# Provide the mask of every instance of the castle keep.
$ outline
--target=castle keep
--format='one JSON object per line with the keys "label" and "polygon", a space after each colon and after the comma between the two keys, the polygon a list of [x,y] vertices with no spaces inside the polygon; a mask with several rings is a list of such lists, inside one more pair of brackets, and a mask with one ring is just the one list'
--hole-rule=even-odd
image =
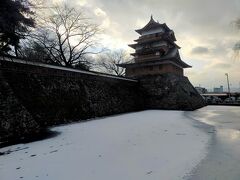
{"label": "castle keep", "polygon": [[134,58],[129,62],[123,64],[119,64],[120,67],[126,68],[126,77],[138,77],[144,75],[155,75],[167,73],[173,73],[178,75],[183,76],[183,69],[192,67],[182,61],[178,51],[181,48],[175,43],[176,39],[173,30],[169,29],[169,28],[165,23],[161,24],[155,21],[151,15],[150,21],[141,29],[135,30],[141,36],[137,39],[135,44],[128,45],[136,51],[131,54]]}

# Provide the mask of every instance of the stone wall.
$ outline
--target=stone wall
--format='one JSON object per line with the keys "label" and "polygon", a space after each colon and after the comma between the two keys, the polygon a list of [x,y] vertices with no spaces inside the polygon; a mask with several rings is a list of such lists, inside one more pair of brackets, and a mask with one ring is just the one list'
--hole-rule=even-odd
{"label": "stone wall", "polygon": [[35,121],[31,115],[27,110],[16,97],[14,92],[12,90],[8,83],[2,75],[1,70],[0,73],[0,145],[6,141],[13,140],[17,138],[23,137],[27,135],[31,135],[39,133],[40,129],[40,128],[39,124]]}
{"label": "stone wall", "polygon": [[[72,72],[29,65],[9,62],[1,62],[2,74],[0,81],[0,116],[1,120],[0,129],[0,138],[9,137],[13,135],[21,136],[31,130],[32,126],[36,130],[40,127],[45,127],[53,125],[97,117],[129,112],[136,111],[143,109],[143,104],[141,101],[138,89],[138,82],[136,81],[124,80],[124,78],[114,78],[97,75],[93,75],[82,73]],[[20,129],[22,133],[19,132]]]}
{"label": "stone wall", "polygon": [[182,76],[178,76],[174,74],[168,74],[156,75],[142,76],[140,79],[140,84],[143,91],[145,95],[144,99],[145,109],[161,109],[182,110],[194,110],[202,107],[206,105],[203,99],[189,81],[187,77]]}

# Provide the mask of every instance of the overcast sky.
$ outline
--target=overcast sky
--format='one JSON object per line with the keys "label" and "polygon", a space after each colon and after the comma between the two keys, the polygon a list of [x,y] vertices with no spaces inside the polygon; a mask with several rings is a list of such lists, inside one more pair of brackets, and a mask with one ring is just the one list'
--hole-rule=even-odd
{"label": "overcast sky", "polygon": [[104,46],[114,49],[125,49],[130,52],[133,50],[126,45],[134,42],[132,41],[138,38],[138,34],[133,30],[143,27],[150,19],[151,13],[155,20],[161,23],[166,23],[170,28],[174,30],[177,40],[177,44],[181,47],[180,52],[182,59],[187,63],[193,66],[192,68],[185,70],[185,75],[188,76],[193,85],[197,86],[200,85],[209,89],[223,85],[226,89],[226,78],[225,73],[229,73],[230,81],[232,88],[240,88],[240,60],[233,59],[233,53],[232,49],[234,45],[240,38],[240,33],[233,27],[232,22],[240,16],[240,0],[64,0],[69,4],[85,10],[86,14],[93,18],[104,30],[102,37],[102,42]]}

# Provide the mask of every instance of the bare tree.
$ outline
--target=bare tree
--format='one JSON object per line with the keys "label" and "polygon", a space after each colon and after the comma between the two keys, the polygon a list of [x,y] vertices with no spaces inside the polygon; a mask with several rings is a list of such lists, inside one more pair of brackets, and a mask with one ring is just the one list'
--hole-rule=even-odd
{"label": "bare tree", "polygon": [[126,62],[130,60],[130,58],[127,52],[122,50],[117,50],[119,51],[111,51],[98,56],[97,60],[98,68],[101,71],[105,72],[119,76],[124,76],[125,74],[125,69],[121,67],[117,66],[117,64],[120,64]]}
{"label": "bare tree", "polygon": [[95,24],[90,22],[90,19],[85,17],[82,13],[73,8],[70,8],[65,5],[63,6],[59,6],[52,8],[52,13],[47,17],[41,19],[39,25],[40,23],[40,28],[38,28],[36,32],[33,36],[39,44],[43,45],[45,49],[46,49],[51,60],[55,63],[66,66],[74,66],[77,64],[86,62],[86,55],[94,53],[99,53],[92,50],[97,43],[96,38],[96,34],[100,32],[99,27]]}

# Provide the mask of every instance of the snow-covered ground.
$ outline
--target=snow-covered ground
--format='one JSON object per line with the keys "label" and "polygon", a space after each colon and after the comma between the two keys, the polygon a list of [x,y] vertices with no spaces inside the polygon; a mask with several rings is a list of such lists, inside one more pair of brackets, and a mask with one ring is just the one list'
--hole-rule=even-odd
{"label": "snow-covered ground", "polygon": [[161,179],[166,180],[182,179],[187,176],[196,165],[205,157],[210,136],[200,129],[194,127],[194,121],[184,116],[184,112],[176,111],[149,110],[147,111],[133,113],[103,118],[96,120],[56,127],[52,130],[61,132],[61,134],[53,138],[26,144],[20,144],[0,149],[0,152],[12,151],[12,153],[0,156],[0,180],[15,180],[19,179],[30,180],[38,179],[45,180],[146,180],[157,180]]}

